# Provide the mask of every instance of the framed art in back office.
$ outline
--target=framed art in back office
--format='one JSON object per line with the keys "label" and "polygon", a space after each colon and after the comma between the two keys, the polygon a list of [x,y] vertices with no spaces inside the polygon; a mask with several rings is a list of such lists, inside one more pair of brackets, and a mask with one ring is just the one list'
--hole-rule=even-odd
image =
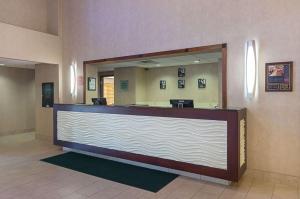
{"label": "framed art in back office", "polygon": [[160,89],[166,89],[166,80],[160,80]]}
{"label": "framed art in back office", "polygon": [[178,88],[183,89],[185,88],[185,80],[179,79],[178,82]]}
{"label": "framed art in back office", "polygon": [[88,91],[96,91],[96,78],[92,77],[88,77]]}

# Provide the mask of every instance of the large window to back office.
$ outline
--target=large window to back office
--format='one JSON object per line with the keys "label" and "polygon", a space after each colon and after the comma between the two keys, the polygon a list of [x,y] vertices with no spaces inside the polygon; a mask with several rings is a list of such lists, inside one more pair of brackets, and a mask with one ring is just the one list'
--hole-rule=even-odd
{"label": "large window to back office", "polygon": [[[105,73],[109,72],[114,74],[114,90],[113,94],[114,102],[109,104],[118,105],[153,106],[160,107],[171,107],[170,99],[179,99],[192,100],[195,108],[210,108],[223,107],[224,101],[226,104],[226,92],[223,78],[226,77],[226,70],[224,70],[224,54],[222,48],[207,52],[185,52],[176,54],[152,56],[143,58],[126,59],[98,62],[86,65],[86,80],[91,73],[88,71],[94,71],[94,73]],[[89,91],[86,92],[86,104],[91,102]],[[102,96],[97,95],[97,97],[104,97]],[[99,94],[99,91],[94,92]]]}

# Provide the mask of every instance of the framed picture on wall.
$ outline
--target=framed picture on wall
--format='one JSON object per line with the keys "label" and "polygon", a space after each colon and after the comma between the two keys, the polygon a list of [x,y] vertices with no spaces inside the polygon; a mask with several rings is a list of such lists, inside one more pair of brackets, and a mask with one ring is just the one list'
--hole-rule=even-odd
{"label": "framed picture on wall", "polygon": [[178,77],[185,77],[185,68],[182,66],[178,68]]}
{"label": "framed picture on wall", "polygon": [[206,79],[198,79],[198,88],[206,88]]}
{"label": "framed picture on wall", "polygon": [[178,88],[182,88],[180,89],[185,88],[185,80],[178,80]]}
{"label": "framed picture on wall", "polygon": [[266,63],[265,70],[265,91],[268,92],[279,92],[292,91],[293,71],[293,62],[277,62],[275,63]]}
{"label": "framed picture on wall", "polygon": [[88,91],[96,91],[96,78],[92,77],[88,77]]}
{"label": "framed picture on wall", "polygon": [[53,107],[54,101],[54,84],[53,82],[49,82],[47,83],[42,83],[42,107],[46,107],[47,108]]}
{"label": "framed picture on wall", "polygon": [[166,80],[160,80],[160,89],[166,89]]}
{"label": "framed picture on wall", "polygon": [[120,90],[123,91],[128,91],[129,84],[129,80],[120,80],[120,83],[119,87],[120,85]]}

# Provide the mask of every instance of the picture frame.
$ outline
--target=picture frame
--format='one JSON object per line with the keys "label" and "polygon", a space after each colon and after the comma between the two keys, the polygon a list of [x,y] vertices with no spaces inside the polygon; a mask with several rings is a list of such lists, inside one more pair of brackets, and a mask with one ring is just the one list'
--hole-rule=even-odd
{"label": "picture frame", "polygon": [[185,77],[185,68],[182,66],[178,68],[178,77]]}
{"label": "picture frame", "polygon": [[268,92],[291,92],[293,88],[293,62],[275,62],[271,63],[266,63],[265,68],[265,91]]}
{"label": "picture frame", "polygon": [[42,107],[49,108],[53,107],[54,103],[54,82],[45,82],[47,83],[42,83]]}
{"label": "picture frame", "polygon": [[119,85],[120,91],[124,91],[124,92],[128,91],[129,87],[129,80],[120,80]]}
{"label": "picture frame", "polygon": [[178,88],[182,89],[185,88],[185,80],[178,80]]}
{"label": "picture frame", "polygon": [[162,89],[166,89],[166,80],[160,80],[160,87],[161,91]]}
{"label": "picture frame", "polygon": [[206,79],[198,79],[198,88],[206,88]]}
{"label": "picture frame", "polygon": [[96,78],[92,77],[88,77],[88,91],[96,91]]}

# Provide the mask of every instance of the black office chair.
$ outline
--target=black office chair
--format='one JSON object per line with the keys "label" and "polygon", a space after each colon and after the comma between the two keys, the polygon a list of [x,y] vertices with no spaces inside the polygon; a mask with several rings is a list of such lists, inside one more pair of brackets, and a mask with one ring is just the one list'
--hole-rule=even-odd
{"label": "black office chair", "polygon": [[107,105],[107,101],[106,98],[92,98],[92,101],[94,105]]}

